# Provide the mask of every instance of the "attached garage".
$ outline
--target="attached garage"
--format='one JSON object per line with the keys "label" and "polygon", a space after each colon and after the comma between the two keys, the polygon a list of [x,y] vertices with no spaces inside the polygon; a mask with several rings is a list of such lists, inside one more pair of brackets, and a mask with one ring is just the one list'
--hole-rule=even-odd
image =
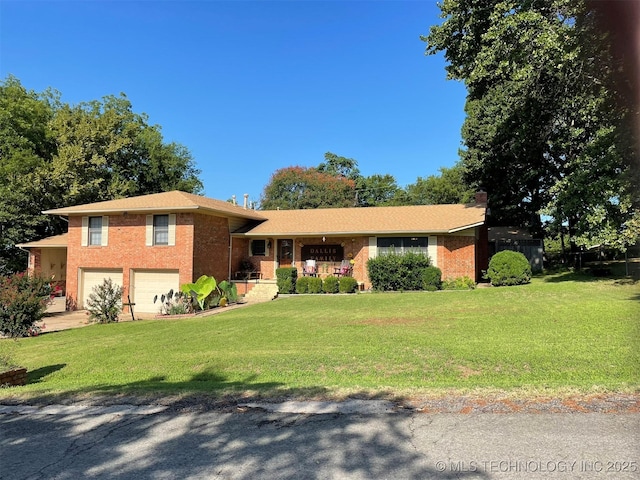
{"label": "attached garage", "polygon": [[123,286],[123,274],[122,270],[108,270],[102,269],[98,270],[90,269],[82,269],[80,277],[80,293],[79,297],[83,300],[80,308],[85,309],[86,307],[86,302],[94,287],[103,283],[105,279],[110,278],[113,283],[121,287]]}
{"label": "attached garage", "polygon": [[160,309],[160,303],[152,301],[157,294],[158,298],[163,294],[167,294],[171,289],[175,292],[179,290],[179,274],[178,270],[134,270],[132,274],[131,283],[131,301],[135,303],[134,312],[151,313],[158,313]]}

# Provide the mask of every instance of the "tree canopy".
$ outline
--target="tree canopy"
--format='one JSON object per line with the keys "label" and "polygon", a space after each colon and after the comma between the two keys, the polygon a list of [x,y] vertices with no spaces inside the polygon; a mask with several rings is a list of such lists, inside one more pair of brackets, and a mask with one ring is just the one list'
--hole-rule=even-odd
{"label": "tree canopy", "polygon": [[638,219],[638,181],[631,166],[638,158],[631,130],[638,112],[629,107],[625,65],[611,51],[611,34],[600,28],[599,12],[582,0],[513,0],[501,1],[469,0],[446,0],[440,5],[443,21],[423,37],[429,54],[444,52],[448,78],[464,81],[467,88],[466,117],[462,131],[464,147],[460,154],[466,182],[473,186],[482,185],[488,190],[493,224],[528,226],[536,233],[542,233],[541,214],[558,228],[567,227],[573,245],[605,244],[622,248],[638,239],[631,232]]}
{"label": "tree canopy", "polygon": [[186,148],[180,144],[164,142],[159,125],[149,125],[147,115],[135,113],[129,100],[122,94],[75,105],[62,104],[59,92],[51,90],[39,93],[27,90],[16,77],[10,76],[0,83],[0,272],[24,270],[26,257],[14,245],[65,232],[66,224],[57,218],[43,215],[42,210],[176,189],[200,194],[202,187],[192,156]]}
{"label": "tree canopy", "polygon": [[426,178],[418,177],[415,183],[407,186],[406,189],[407,203],[414,205],[447,204],[470,203],[474,200],[475,189],[469,187],[464,180],[464,169],[459,163],[450,168],[444,167],[439,168],[440,175],[431,175]]}
{"label": "tree canopy", "polygon": [[280,169],[273,174],[269,183],[265,188],[261,200],[261,210],[290,209],[301,209],[347,207],[353,206],[355,195],[355,181],[339,175],[335,175],[310,167],[293,166]]}
{"label": "tree canopy", "polygon": [[457,164],[450,168],[442,167],[439,175],[432,175],[427,178],[418,177],[416,183],[403,188],[398,185],[395,178],[389,174],[375,174],[368,176],[361,175],[356,160],[327,152],[324,156],[325,160],[316,167],[289,167],[278,170],[274,173],[261,198],[261,209],[273,209],[322,208],[341,207],[366,207],[396,205],[414,205],[456,203],[467,203],[472,201],[475,191],[464,181],[463,167]]}

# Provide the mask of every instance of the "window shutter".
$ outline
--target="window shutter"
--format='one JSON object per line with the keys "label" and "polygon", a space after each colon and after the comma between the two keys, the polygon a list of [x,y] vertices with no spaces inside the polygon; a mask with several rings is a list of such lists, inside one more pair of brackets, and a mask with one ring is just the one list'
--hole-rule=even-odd
{"label": "window shutter", "polygon": [[88,246],[88,225],[89,221],[88,216],[84,216],[82,217],[81,238],[81,246]]}
{"label": "window shutter", "polygon": [[369,237],[369,258],[376,258],[378,253],[377,248],[377,237]]}
{"label": "window shutter", "polygon": [[108,244],[108,235],[109,217],[107,216],[102,216],[102,220],[101,239],[101,246],[107,246]]}
{"label": "window shutter", "polygon": [[153,215],[147,215],[146,218],[146,246],[152,246],[153,244]]}
{"label": "window shutter", "polygon": [[176,242],[176,214],[169,214],[168,217],[169,221],[168,230],[168,245],[170,246],[174,246]]}

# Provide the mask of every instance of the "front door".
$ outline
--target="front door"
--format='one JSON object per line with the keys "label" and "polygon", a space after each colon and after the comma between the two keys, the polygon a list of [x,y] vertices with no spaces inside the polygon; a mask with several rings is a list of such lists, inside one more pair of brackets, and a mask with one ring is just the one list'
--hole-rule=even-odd
{"label": "front door", "polygon": [[293,240],[289,239],[279,239],[278,242],[278,260],[280,268],[287,268],[292,266],[293,256]]}

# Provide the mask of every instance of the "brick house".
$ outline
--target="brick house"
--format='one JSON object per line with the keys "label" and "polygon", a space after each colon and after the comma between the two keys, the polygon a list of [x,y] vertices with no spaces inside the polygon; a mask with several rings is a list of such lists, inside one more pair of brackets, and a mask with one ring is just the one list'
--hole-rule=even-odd
{"label": "brick house", "polygon": [[47,275],[53,274],[65,287],[68,309],[82,308],[93,286],[108,277],[124,287],[124,297],[135,303],[137,312],[155,312],[159,309],[152,303],[155,295],[178,289],[180,284],[191,282],[203,274],[212,275],[218,280],[231,279],[245,287],[256,281],[274,280],[277,267],[294,266],[301,271],[305,259],[316,259],[320,277],[331,275],[344,259],[353,260],[352,276],[365,288],[371,287],[365,266],[368,259],[390,251],[423,251],[442,270],[444,279],[466,276],[479,280],[489,260],[485,221],[486,194],[480,193],[472,205],[447,205],[259,211],[222,201],[178,191],[167,192],[50,210],[43,213],[68,217],[68,233],[18,246],[29,251],[29,271],[39,271]]}

